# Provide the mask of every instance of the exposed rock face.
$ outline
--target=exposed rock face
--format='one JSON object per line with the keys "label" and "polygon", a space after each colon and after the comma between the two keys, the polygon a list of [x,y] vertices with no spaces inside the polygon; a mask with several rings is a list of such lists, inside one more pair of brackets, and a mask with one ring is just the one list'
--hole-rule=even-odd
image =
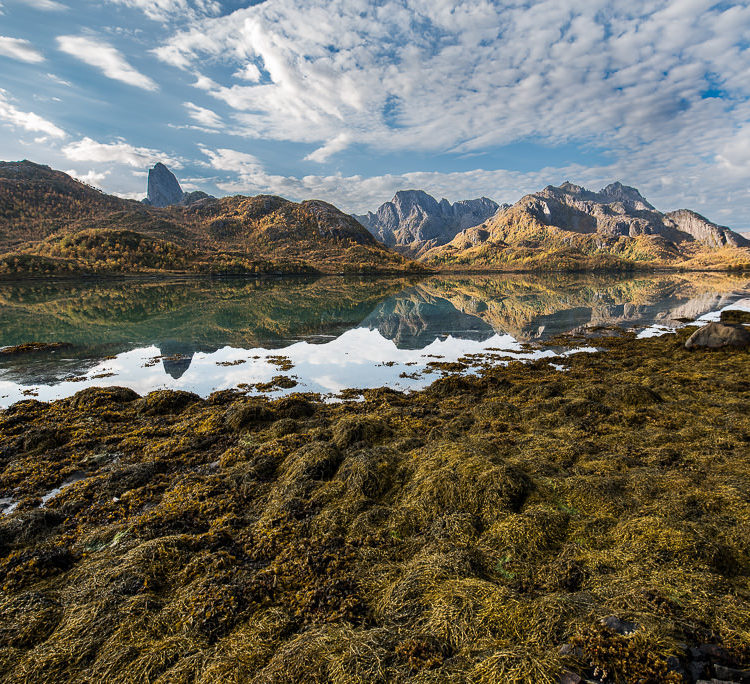
{"label": "exposed rock face", "polygon": [[202,191],[183,192],[175,175],[163,164],[159,162],[153,168],[149,170],[147,196],[143,203],[157,207],[164,207],[176,205],[189,206],[205,200],[214,200],[215,198]]}
{"label": "exposed rock face", "polygon": [[721,323],[711,323],[697,330],[686,342],[684,346],[688,349],[699,348],[707,348],[714,349],[726,347],[744,348],[750,345],[750,331],[741,326],[728,325]]}
{"label": "exposed rock face", "polygon": [[422,190],[398,191],[392,200],[383,204],[376,212],[354,217],[363,225],[380,241],[391,247],[408,248],[412,252],[422,252],[427,243],[432,247],[447,243],[461,231],[479,225],[495,214],[499,207],[495,202],[485,197],[479,199],[460,201],[453,204],[444,199],[439,202]]}
{"label": "exposed rock face", "polygon": [[613,249],[615,253],[627,247],[616,243],[621,238],[652,237],[652,247],[676,258],[696,247],[750,247],[750,240],[689,210],[680,210],[665,214],[655,209],[636,189],[618,182],[608,185],[597,193],[566,181],[560,187],[549,186],[538,192],[526,196],[510,207],[502,208],[479,229],[471,228],[460,233],[448,244],[432,251],[426,258],[438,257],[447,252],[454,255],[487,243],[498,247],[509,246],[527,248],[557,248],[575,244],[578,248],[602,250]]}
{"label": "exposed rock face", "polygon": [[165,165],[159,162],[153,168],[149,170],[148,180],[147,195],[148,204],[157,207],[163,207],[180,204],[183,199],[184,194],[176,177]]}
{"label": "exposed rock face", "polygon": [[706,244],[711,247],[722,247],[726,246],[741,247],[750,245],[750,240],[724,226],[717,225],[695,212],[683,209],[665,214],[665,223],[670,222],[680,231],[690,234],[695,239]]}

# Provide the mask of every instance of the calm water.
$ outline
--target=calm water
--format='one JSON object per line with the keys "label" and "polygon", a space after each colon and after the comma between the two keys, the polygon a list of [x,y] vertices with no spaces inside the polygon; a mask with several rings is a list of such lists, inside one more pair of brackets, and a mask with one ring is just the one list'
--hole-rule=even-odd
{"label": "calm water", "polygon": [[403,390],[424,387],[440,375],[430,363],[482,358],[491,363],[546,357],[563,370],[565,358],[538,344],[558,334],[609,325],[644,328],[643,334],[669,329],[750,298],[750,278],[703,274],[628,278],[582,277],[486,276],[434,277],[422,280],[329,278],[262,281],[110,282],[0,283],[0,348],[28,342],[62,342],[68,345],[62,350],[12,356],[0,355],[0,407],[31,396],[43,400],[65,397],[91,385],[127,385],[142,394],[157,388],[184,389],[206,395],[217,389],[238,387],[257,393],[252,386],[282,376],[298,382],[294,389],[271,391],[312,391],[332,395],[346,388],[389,386]]}

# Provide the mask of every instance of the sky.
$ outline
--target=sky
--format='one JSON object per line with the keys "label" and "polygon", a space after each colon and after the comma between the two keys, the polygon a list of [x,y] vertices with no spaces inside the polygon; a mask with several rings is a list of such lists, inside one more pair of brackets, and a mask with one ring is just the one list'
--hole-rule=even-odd
{"label": "sky", "polygon": [[28,159],[55,167],[105,191],[137,199],[145,197],[147,169],[159,160],[171,167],[186,190],[202,189],[214,195],[274,193],[294,200],[322,198],[349,212],[373,211],[400,189],[418,188],[453,201],[483,196],[511,204],[525,194],[568,180],[595,190],[615,180],[637,187],[660,210],[690,208],[737,230],[750,230],[750,2],[712,2],[708,0],[374,0],[0,0],[0,160]]}

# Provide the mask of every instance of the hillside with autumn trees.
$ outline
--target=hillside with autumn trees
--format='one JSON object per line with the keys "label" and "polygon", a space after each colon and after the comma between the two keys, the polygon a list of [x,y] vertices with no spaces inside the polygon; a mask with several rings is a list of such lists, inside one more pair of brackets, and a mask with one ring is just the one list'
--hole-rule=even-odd
{"label": "hillside with autumn trees", "polygon": [[418,272],[422,267],[383,246],[354,219],[329,204],[315,200],[296,203],[274,196],[209,198],[188,206],[158,208],[111,196],[48,167],[25,161],[0,163],[0,275],[58,275],[167,272],[217,274],[275,274]]}

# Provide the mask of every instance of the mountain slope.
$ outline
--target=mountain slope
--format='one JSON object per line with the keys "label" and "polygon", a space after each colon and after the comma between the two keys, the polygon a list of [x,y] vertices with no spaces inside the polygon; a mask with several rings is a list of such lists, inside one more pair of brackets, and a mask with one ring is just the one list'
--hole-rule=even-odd
{"label": "mountain slope", "polygon": [[439,266],[520,268],[549,267],[576,268],[604,267],[624,267],[645,263],[653,265],[672,265],[697,259],[704,265],[727,262],[750,263],[750,242],[737,233],[709,221],[695,212],[684,210],[663,214],[657,210],[634,188],[614,182],[597,193],[567,182],[558,187],[549,186],[543,190],[526,196],[510,207],[501,210],[492,218],[481,225],[461,232],[447,245],[429,250],[423,257],[428,263]]}
{"label": "mountain slope", "polygon": [[104,194],[58,171],[26,161],[0,164],[0,273],[50,274],[54,273],[158,271],[193,271],[215,273],[266,273],[356,272],[421,270],[417,265],[382,245],[352,217],[323,202],[314,200],[298,203],[272,196],[212,198],[206,196],[185,206],[157,207]]}
{"label": "mountain slope", "polygon": [[496,213],[499,207],[495,202],[485,197],[477,199],[460,201],[453,204],[444,199],[439,202],[433,197],[421,190],[398,191],[392,200],[381,205],[376,212],[354,217],[363,225],[381,242],[403,253],[416,256],[433,247],[447,243],[461,231],[481,223]]}

